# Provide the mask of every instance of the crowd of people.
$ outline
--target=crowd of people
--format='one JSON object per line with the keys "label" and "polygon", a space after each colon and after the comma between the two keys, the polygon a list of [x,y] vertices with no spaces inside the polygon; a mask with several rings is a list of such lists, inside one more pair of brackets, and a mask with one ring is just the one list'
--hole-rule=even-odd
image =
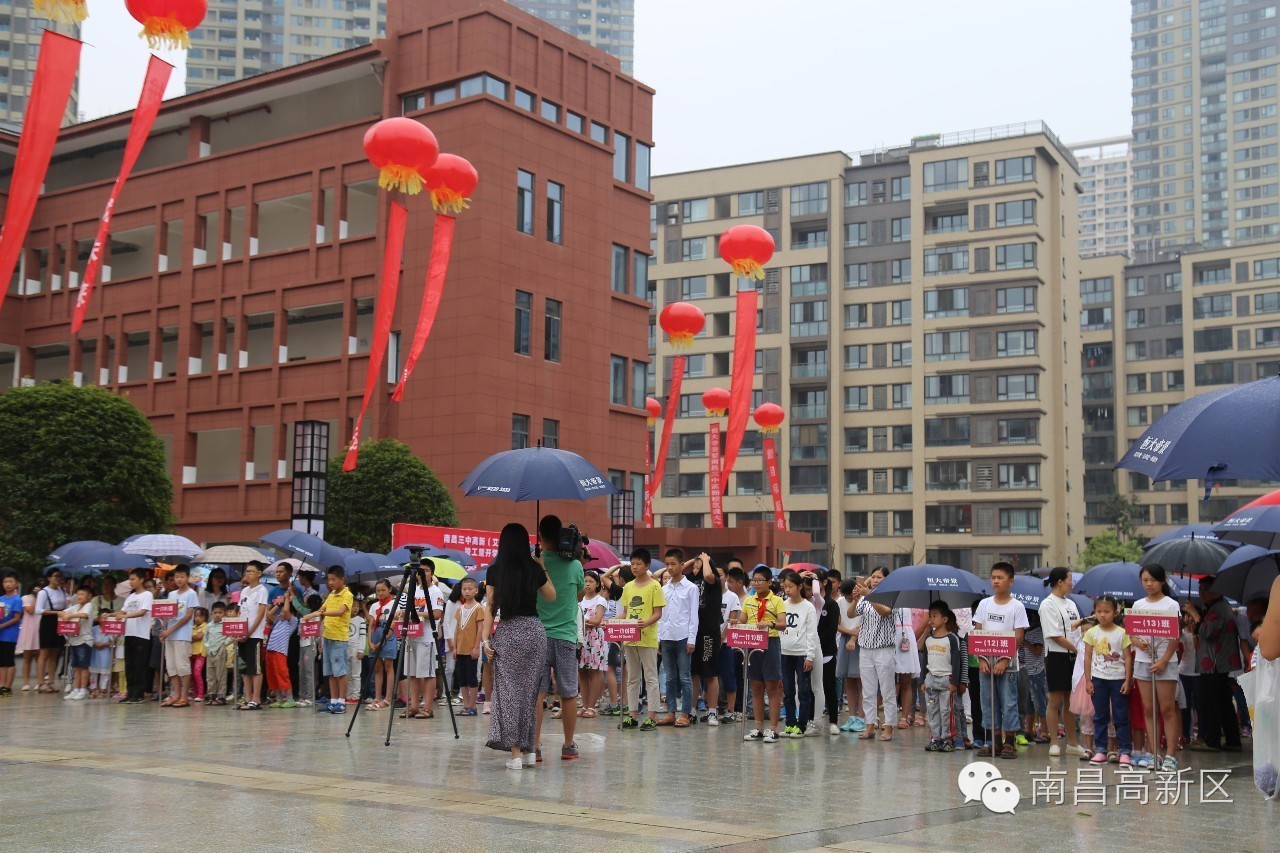
{"label": "crowd of people", "polygon": [[[1012,760],[1042,745],[1045,757],[1073,756],[1093,764],[1176,772],[1184,750],[1240,752],[1249,733],[1249,715],[1235,677],[1255,664],[1259,642],[1270,660],[1280,651],[1280,588],[1235,610],[1202,578],[1198,603],[1176,599],[1161,566],[1143,568],[1144,599],[1124,603],[1106,595],[1084,616],[1070,597],[1073,573],[1063,567],[1050,570],[1038,610],[1011,596],[1014,568],[997,562],[990,571],[993,593],[970,610],[935,601],[926,609],[893,608],[872,595],[890,569],[845,579],[838,571],[784,571],[670,549],[655,572],[651,553],[637,547],[626,564],[585,572],[578,554],[564,552],[561,520],[549,515],[539,522],[537,550],[521,524],[506,525],[485,581],[438,582],[429,557],[411,566],[405,590],[389,579],[352,586],[340,566],[317,573],[288,564],[247,563],[237,589],[219,569],[197,580],[183,564],[157,577],[140,568],[128,573],[127,584],[85,577],[73,588],[56,568],[23,592],[14,573],[5,574],[0,602],[0,697],[12,696],[21,653],[24,692],[61,694],[66,701],[104,699],[174,708],[230,705],[240,711],[305,708],[340,716],[354,703],[406,719],[432,719],[441,704],[453,702],[458,717],[488,716],[487,746],[508,754],[507,767],[515,771],[539,763],[545,716],[560,720],[562,761],[576,760],[578,722],[610,716],[624,732],[744,722],[747,743],[850,733],[867,742],[891,742],[903,729],[928,728],[924,749]],[[1128,634],[1124,626],[1126,607],[1178,616],[1182,632],[1176,641]],[[970,654],[967,638],[976,629],[1014,633],[1018,653],[993,659]],[[732,647],[725,638],[735,628],[758,631],[759,649]]]}

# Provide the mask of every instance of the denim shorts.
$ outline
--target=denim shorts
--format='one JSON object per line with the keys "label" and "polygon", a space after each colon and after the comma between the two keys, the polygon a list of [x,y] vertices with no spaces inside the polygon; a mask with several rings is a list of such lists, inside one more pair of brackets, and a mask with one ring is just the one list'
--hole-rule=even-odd
{"label": "denim shorts", "polygon": [[83,668],[89,668],[91,656],[93,650],[91,644],[80,644],[78,645],[68,645],[67,649],[70,667],[74,669]]}
{"label": "denim shorts", "polygon": [[348,641],[344,640],[340,641],[336,640],[324,639],[323,646],[323,674],[328,677],[342,677],[348,675]]}

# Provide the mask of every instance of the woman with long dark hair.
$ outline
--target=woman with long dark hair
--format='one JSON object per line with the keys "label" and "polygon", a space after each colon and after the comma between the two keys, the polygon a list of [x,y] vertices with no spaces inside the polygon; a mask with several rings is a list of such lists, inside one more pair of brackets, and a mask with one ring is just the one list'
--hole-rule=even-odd
{"label": "woman with long dark hair", "polygon": [[229,594],[227,587],[227,579],[226,572],[220,568],[215,568],[209,572],[203,588],[198,592],[200,606],[210,610],[215,602],[229,603]]}
{"label": "woman with long dark hair", "polygon": [[63,586],[63,574],[56,569],[48,573],[48,585],[38,593],[35,612],[40,618],[39,627],[39,636],[38,677],[41,683],[37,690],[42,693],[53,693],[58,692],[53,683],[59,659],[65,646],[65,639],[57,633],[58,614],[67,608],[68,597]]}
{"label": "woman with long dark hair", "polygon": [[492,708],[487,747],[498,750],[509,750],[511,756],[506,765],[508,769],[517,770],[536,762],[536,704],[540,683],[546,668],[546,633],[537,613],[537,596],[552,602],[556,596],[555,589],[539,561],[531,555],[528,530],[522,525],[513,523],[505,526],[501,532],[496,556],[488,571],[487,580],[489,591],[487,599],[492,621],[497,625],[491,638],[485,639],[484,650],[493,668],[493,694],[490,698]]}

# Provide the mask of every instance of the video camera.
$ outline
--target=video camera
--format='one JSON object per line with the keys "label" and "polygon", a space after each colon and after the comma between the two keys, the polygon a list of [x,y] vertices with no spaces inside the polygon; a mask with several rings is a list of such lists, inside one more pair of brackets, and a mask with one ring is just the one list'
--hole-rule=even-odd
{"label": "video camera", "polygon": [[581,560],[589,543],[589,539],[583,534],[575,524],[570,524],[562,527],[557,546],[557,553],[566,560]]}

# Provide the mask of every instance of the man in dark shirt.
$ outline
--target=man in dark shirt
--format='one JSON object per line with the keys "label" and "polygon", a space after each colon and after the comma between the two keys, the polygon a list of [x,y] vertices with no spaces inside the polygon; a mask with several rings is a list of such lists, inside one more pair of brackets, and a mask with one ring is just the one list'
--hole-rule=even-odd
{"label": "man in dark shirt", "polygon": [[1197,616],[1193,604],[1187,607],[1198,620],[1200,683],[1199,731],[1204,744],[1190,747],[1197,751],[1242,751],[1241,732],[1232,703],[1234,684],[1229,673],[1242,668],[1239,638],[1232,609],[1222,596],[1212,590],[1213,576],[1200,578],[1200,596],[1205,609],[1202,616]]}
{"label": "man in dark shirt", "polygon": [[721,607],[724,582],[714,566],[709,555],[704,552],[696,558],[685,563],[684,570],[689,581],[697,587],[699,593],[697,634],[690,667],[696,703],[701,681],[705,681],[704,695],[706,711],[698,711],[696,719],[712,726],[719,726],[717,707],[719,696],[719,684],[718,680],[722,617]]}

